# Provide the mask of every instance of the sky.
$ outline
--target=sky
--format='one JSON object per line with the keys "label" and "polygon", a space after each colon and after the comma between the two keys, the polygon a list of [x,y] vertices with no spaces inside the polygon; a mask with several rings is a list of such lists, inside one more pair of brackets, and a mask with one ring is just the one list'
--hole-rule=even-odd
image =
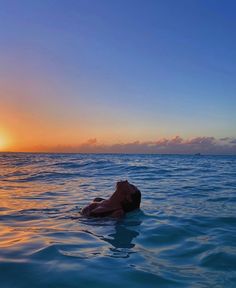
{"label": "sky", "polygon": [[236,154],[236,21],[236,2],[232,0],[123,0],[116,1],[106,0],[17,0],[0,0],[0,151],[87,152],[156,153],[187,153]]}

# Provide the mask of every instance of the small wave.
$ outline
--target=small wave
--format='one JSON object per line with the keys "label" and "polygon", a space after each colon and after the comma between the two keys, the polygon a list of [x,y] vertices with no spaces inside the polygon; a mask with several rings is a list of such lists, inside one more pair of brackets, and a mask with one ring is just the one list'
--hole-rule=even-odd
{"label": "small wave", "polygon": [[72,168],[70,169],[81,168],[91,166],[95,168],[96,167],[105,167],[109,165],[114,165],[114,163],[113,161],[105,160],[101,160],[99,161],[76,162],[60,162],[52,164],[52,166],[55,166],[65,168]]}
{"label": "small wave", "polygon": [[97,249],[95,248],[91,249],[86,249],[86,251],[77,250],[75,251],[67,251],[60,249],[59,252],[61,254],[64,256],[70,257],[74,257],[84,259],[88,259],[94,257],[96,257],[102,253]]}
{"label": "small wave", "polygon": [[30,258],[33,259],[42,259],[46,260],[55,259],[61,257],[61,255],[57,248],[57,245],[53,244],[39,249],[33,252],[31,252],[31,254]]}
{"label": "small wave", "polygon": [[140,287],[171,287],[185,287],[185,285],[176,279],[175,275],[172,275],[172,273],[162,273],[163,267],[157,262],[159,261],[152,261],[150,264],[146,265],[140,265],[142,264],[136,265],[132,265],[132,270],[134,270],[129,273],[129,279],[139,283]]}
{"label": "small wave", "polygon": [[228,197],[219,197],[215,198],[210,198],[205,201],[212,202],[222,202],[230,200],[230,198]]}
{"label": "small wave", "polygon": [[50,181],[66,179],[70,178],[79,177],[89,177],[89,174],[85,175],[81,173],[70,173],[52,172],[39,172],[39,173],[24,177],[19,179],[9,180],[10,181],[22,182],[26,182],[41,181]]}
{"label": "small wave", "polygon": [[235,271],[236,269],[236,254],[230,254],[226,252],[222,251],[214,251],[210,252],[207,252],[205,256],[202,257],[200,265],[206,267],[213,269],[220,270],[225,270],[230,271],[228,270]]}
{"label": "small wave", "polygon": [[11,209],[5,207],[0,207],[0,210],[1,212],[8,211]]}
{"label": "small wave", "polygon": [[20,222],[24,222],[38,219],[38,217],[34,215],[30,214],[31,215],[22,214],[18,212],[17,213],[13,213],[5,215],[0,215],[0,221],[5,222],[7,222],[8,224],[9,221],[13,223],[17,223],[14,221]]}
{"label": "small wave", "polygon": [[161,245],[165,244],[171,244],[171,243],[175,244],[184,239],[188,237],[193,237],[191,236],[197,235],[191,231],[184,228],[171,225],[158,225],[158,227],[149,229],[147,229],[147,235],[150,235],[144,238],[146,243],[147,244],[151,246]]}

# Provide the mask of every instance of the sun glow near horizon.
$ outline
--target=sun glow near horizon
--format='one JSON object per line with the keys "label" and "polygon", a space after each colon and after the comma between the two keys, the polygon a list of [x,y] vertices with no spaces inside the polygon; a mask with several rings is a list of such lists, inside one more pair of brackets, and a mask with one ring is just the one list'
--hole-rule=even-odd
{"label": "sun glow near horizon", "polygon": [[0,136],[0,152],[6,150],[8,145],[7,146],[7,142],[3,136]]}
{"label": "sun glow near horizon", "polygon": [[7,133],[3,131],[3,133],[0,129],[0,152],[3,152],[9,150],[9,149],[11,145],[10,137]]}

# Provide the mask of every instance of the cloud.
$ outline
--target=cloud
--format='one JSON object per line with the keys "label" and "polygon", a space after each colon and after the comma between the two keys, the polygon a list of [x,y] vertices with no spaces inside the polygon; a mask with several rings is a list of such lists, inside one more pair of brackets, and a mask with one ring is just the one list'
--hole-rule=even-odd
{"label": "cloud", "polygon": [[97,141],[97,139],[95,138],[91,138],[93,139],[89,139],[85,144],[82,145],[87,145],[91,146],[96,145]]}
{"label": "cloud", "polygon": [[215,138],[213,137],[197,137],[190,140],[188,140],[184,143],[186,144],[193,145],[205,146],[210,145],[214,145],[215,141]]}
{"label": "cloud", "polygon": [[231,141],[230,139],[230,144],[235,144],[236,146],[236,139],[232,139]]}
{"label": "cloud", "polygon": [[236,138],[223,138],[217,139],[213,137],[197,137],[189,139],[184,139],[179,136],[177,136],[168,139],[166,138],[159,139],[155,141],[151,141],[145,142],[137,141],[126,143],[118,143],[110,145],[99,143],[96,138],[92,138],[84,143],[74,146],[68,146],[60,145],[52,147],[42,146],[34,147],[31,151],[53,152],[72,153],[143,153],[172,154],[193,154],[197,153],[208,154],[223,154],[236,155]]}
{"label": "cloud", "polygon": [[225,138],[221,138],[218,140],[223,141],[228,141],[232,139],[229,137],[223,137]]}

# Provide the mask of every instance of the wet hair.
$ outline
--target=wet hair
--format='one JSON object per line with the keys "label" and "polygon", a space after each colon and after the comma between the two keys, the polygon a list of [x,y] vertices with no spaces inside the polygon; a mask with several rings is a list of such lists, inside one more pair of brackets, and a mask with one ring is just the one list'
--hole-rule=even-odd
{"label": "wet hair", "polygon": [[124,211],[125,212],[130,212],[134,210],[139,208],[140,207],[141,199],[141,193],[139,189],[135,186],[131,184],[130,185],[134,188],[134,192],[131,195],[131,202],[126,199],[121,203],[122,208]]}

